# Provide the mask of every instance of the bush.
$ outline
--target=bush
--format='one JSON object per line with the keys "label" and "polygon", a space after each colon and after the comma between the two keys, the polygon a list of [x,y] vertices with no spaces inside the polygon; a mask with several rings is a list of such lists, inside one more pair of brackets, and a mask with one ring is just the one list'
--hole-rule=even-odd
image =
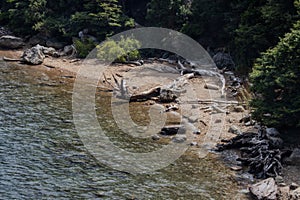
{"label": "bush", "polygon": [[[298,22],[292,31],[285,36],[275,47],[262,54],[261,58],[257,59],[251,76],[251,80],[253,84],[252,90],[260,96],[252,101],[252,105],[254,108],[254,116],[264,124],[270,126],[274,126],[279,128],[288,127],[300,127],[300,92],[299,88],[300,84],[300,20]],[[266,112],[272,115],[269,117],[265,116]]]}
{"label": "bush", "polygon": [[140,46],[139,42],[135,39],[131,37],[123,38],[122,35],[120,41],[109,40],[104,43],[104,44],[97,46],[97,51],[98,49],[97,56],[98,58],[103,61],[107,61],[111,62],[112,61],[119,62],[123,62],[127,61],[136,60],[140,58],[140,54],[138,50]]}
{"label": "bush", "polygon": [[77,51],[77,56],[80,58],[85,58],[96,46],[93,41],[94,40],[88,39],[87,39],[83,41],[79,40],[81,39],[76,39],[74,42],[75,47]]}

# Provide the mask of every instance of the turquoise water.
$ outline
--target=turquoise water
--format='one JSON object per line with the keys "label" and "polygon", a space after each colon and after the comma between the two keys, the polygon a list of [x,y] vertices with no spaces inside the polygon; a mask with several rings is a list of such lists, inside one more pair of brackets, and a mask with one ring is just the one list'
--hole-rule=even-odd
{"label": "turquoise water", "polygon": [[[194,155],[188,153],[167,168],[149,174],[135,175],[117,171],[104,166],[93,157],[83,146],[72,122],[72,110],[71,106],[72,84],[65,79],[49,77],[47,72],[33,70],[31,67],[11,65],[0,63],[0,193],[0,199],[238,199],[237,195],[239,190],[236,183],[226,167],[219,161],[212,157],[200,160]],[[105,128],[116,145],[138,151],[144,150],[149,151],[161,146],[150,140],[145,142],[128,137],[115,127],[109,108],[110,103],[109,94],[104,94],[97,98],[97,108],[99,121]],[[142,124],[147,121],[147,116],[143,114],[144,106],[136,105],[132,109],[136,111],[134,118]]]}

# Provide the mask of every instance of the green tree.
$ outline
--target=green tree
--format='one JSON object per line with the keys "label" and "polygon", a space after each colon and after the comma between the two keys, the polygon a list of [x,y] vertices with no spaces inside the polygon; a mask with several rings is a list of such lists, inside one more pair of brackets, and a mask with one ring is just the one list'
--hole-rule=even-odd
{"label": "green tree", "polygon": [[235,59],[241,71],[247,73],[251,70],[254,60],[259,57],[260,53],[266,51],[268,48],[273,47],[278,43],[280,37],[284,36],[285,33],[289,31],[295,21],[296,11],[294,4],[294,0],[273,0],[263,1],[259,0],[243,1],[239,0],[233,2],[232,5],[238,10],[241,17],[238,26],[234,32],[232,47]]}
{"label": "green tree", "polygon": [[198,0],[196,1],[192,1],[191,9],[191,13],[189,16],[188,21],[185,25],[183,29],[184,32],[198,41],[204,46],[218,47],[222,47],[226,46],[229,40],[228,35],[225,29],[226,21],[230,12],[230,0],[220,0],[216,1],[206,0]]}
{"label": "green tree", "polygon": [[6,0],[5,4],[3,1],[5,11],[2,7],[1,12],[1,18],[0,16],[1,21],[4,25],[8,25],[14,32],[21,35],[25,35],[31,33],[33,30],[37,30],[40,23],[42,23],[44,17],[45,11],[46,0],[31,0],[27,1],[23,0],[24,1],[10,0]]}
{"label": "green tree", "polygon": [[186,0],[153,0],[149,3],[148,7],[146,19],[148,20],[148,25],[150,26],[154,26],[168,28],[176,30],[181,30],[182,27],[185,23],[187,19],[188,13],[189,15],[190,3]]}
{"label": "green tree", "polygon": [[71,16],[71,29],[78,32],[83,29],[86,28],[100,39],[105,39],[105,37],[109,36],[126,28],[126,25],[131,26],[134,24],[127,22],[131,20],[129,18],[123,15],[121,7],[118,2],[118,0],[99,0],[89,1],[85,0],[83,6],[83,11],[77,12]]}
{"label": "green tree", "polygon": [[[300,19],[291,31],[291,32],[285,35],[275,47],[263,53],[261,58],[257,59],[252,73],[251,74],[251,80],[253,84],[252,90],[259,95],[251,102],[254,109],[254,116],[263,123],[270,126],[275,126],[280,128],[287,127],[300,127],[300,92],[299,88],[300,82]],[[265,114],[271,114],[268,118]]]}

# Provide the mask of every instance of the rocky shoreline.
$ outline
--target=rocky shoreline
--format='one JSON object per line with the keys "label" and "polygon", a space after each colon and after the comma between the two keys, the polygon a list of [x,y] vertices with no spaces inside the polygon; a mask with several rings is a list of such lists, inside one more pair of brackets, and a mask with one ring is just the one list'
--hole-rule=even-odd
{"label": "rocky shoreline", "polygon": [[[242,157],[236,166],[231,166],[233,171],[242,171],[246,165],[251,168],[254,157],[259,161],[266,159],[267,164],[258,169],[257,174],[265,170],[265,175],[257,178],[269,178],[249,187],[249,192],[258,199],[300,199],[300,188],[296,183],[286,184],[281,176],[282,158],[277,155],[282,155],[282,151],[276,153],[269,161],[270,152],[284,148],[283,143],[280,139],[278,134],[272,135],[258,136],[261,128],[252,118],[246,101],[249,96],[246,89],[242,86],[242,81],[231,72],[226,72],[222,74],[217,71],[204,72],[195,70],[189,63],[178,60],[162,59],[158,58],[146,60],[144,65],[140,66],[133,64],[116,64],[106,71],[99,84],[103,91],[115,91],[117,97],[125,99],[131,97],[129,101],[136,101],[159,106],[171,120],[160,132],[152,136],[153,140],[158,143],[163,137],[176,143],[186,142],[188,134],[192,135],[191,147],[198,153],[204,148],[210,126],[218,126],[222,123],[220,139],[225,143],[218,145],[218,150],[236,148],[249,154],[246,160]],[[17,62],[22,65],[31,67],[37,70],[44,70],[50,72],[55,76],[59,74],[68,78],[71,82],[75,80],[76,74],[82,66],[83,60],[74,58],[74,50],[70,44],[59,50],[52,47],[46,47],[39,45],[29,47],[22,39],[7,35],[0,38],[0,47],[5,48],[14,47],[11,49],[27,48],[20,50],[6,50],[0,51],[0,56],[7,62]],[[186,85],[197,85],[199,91],[195,91],[197,95],[196,99],[186,99],[181,95],[186,93]],[[297,164],[299,160],[299,153],[297,149],[286,154],[286,159],[283,163]],[[132,79],[136,73],[141,74],[146,74],[150,71],[154,73],[149,81],[142,78],[133,83],[125,84],[128,79]],[[166,77],[165,82],[160,79],[155,79],[154,66],[158,65]],[[200,77],[210,75],[218,78],[218,82],[207,83]],[[181,118],[186,119],[184,127],[181,126]],[[229,99],[224,102],[224,92]],[[266,149],[265,142],[273,148]],[[273,174],[267,174],[271,169],[275,169]],[[183,130],[184,134],[176,134],[179,130]],[[182,115],[181,110],[189,110]],[[143,82],[143,87],[138,86]],[[174,69],[171,73],[168,69]],[[206,98],[212,96],[218,98]],[[189,104],[183,104],[189,100]]]}

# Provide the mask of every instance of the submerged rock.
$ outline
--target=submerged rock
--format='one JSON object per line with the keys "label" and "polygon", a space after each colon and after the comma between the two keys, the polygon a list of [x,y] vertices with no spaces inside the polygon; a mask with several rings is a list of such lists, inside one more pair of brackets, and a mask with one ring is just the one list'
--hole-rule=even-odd
{"label": "submerged rock", "polygon": [[11,49],[16,49],[20,48],[24,46],[24,43],[22,39],[21,38],[9,35],[5,35],[0,37],[0,48]]}

